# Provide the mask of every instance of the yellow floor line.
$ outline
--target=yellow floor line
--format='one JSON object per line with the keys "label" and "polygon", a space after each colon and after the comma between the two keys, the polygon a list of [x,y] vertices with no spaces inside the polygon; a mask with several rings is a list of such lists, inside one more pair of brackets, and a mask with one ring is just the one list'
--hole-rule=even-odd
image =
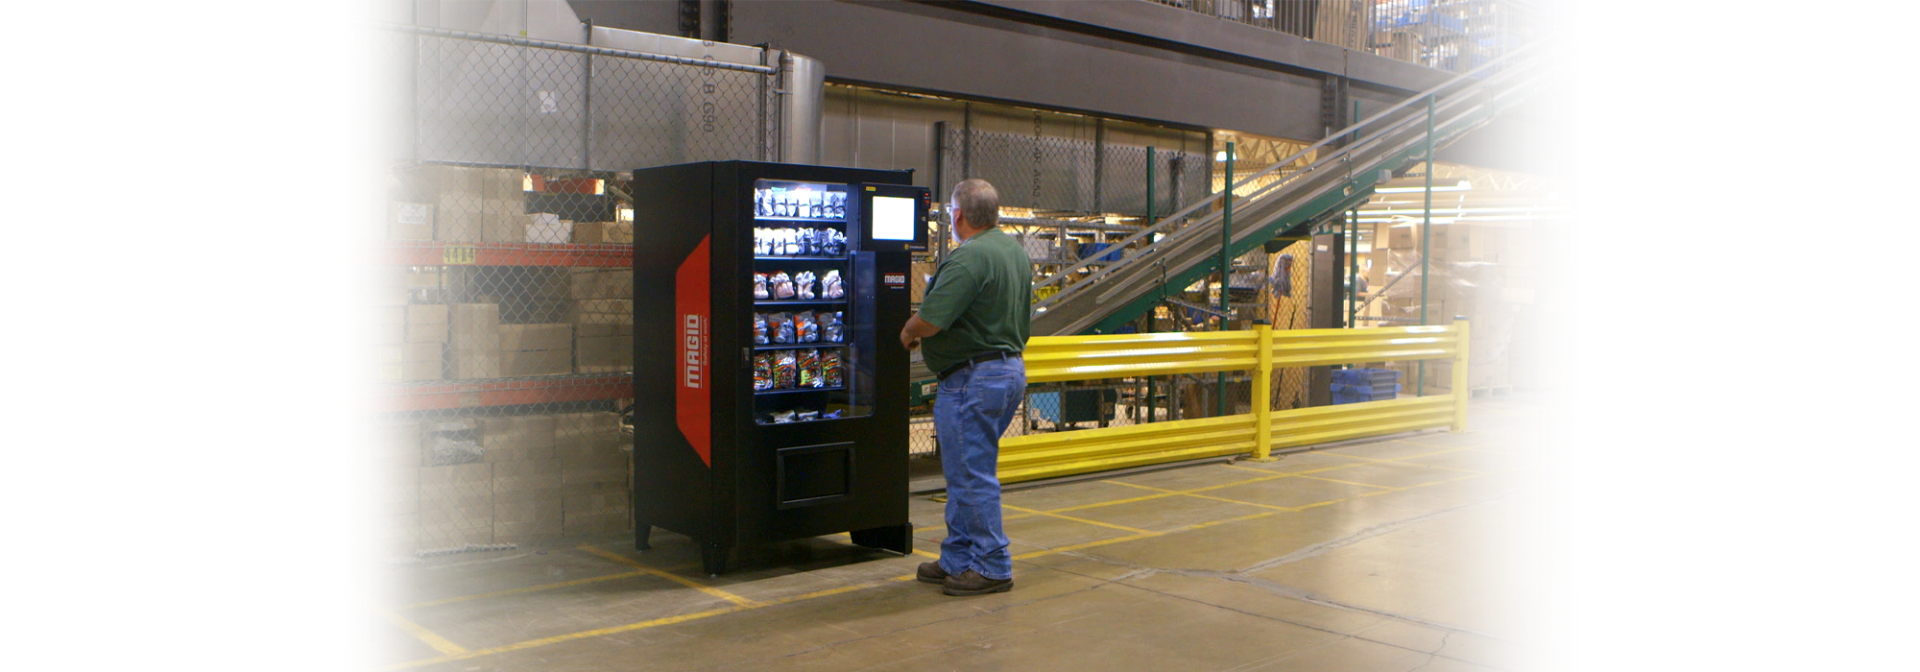
{"label": "yellow floor line", "polygon": [[1145,533],[1147,530],[1059,514],[1051,512],[1030,509],[1009,505],[1003,503],[1002,508],[1038,515],[1062,519],[1082,523],[1137,533]]}
{"label": "yellow floor line", "polygon": [[1173,495],[1170,494],[1159,494],[1155,495],[1148,495],[1072,506],[1049,510],[1048,513],[1058,513],[1076,511],[1157,499]]}
{"label": "yellow floor line", "polygon": [[[633,559],[589,546],[580,546],[582,551],[641,568],[639,572],[659,576],[732,602],[732,606],[629,624],[579,632],[471,651],[467,651],[388,611],[387,618],[447,655],[439,658],[419,660],[388,666],[388,670],[406,669],[527,649],[559,643],[680,623],[750,610],[847,593],[888,584],[914,580],[917,576],[910,574],[762,602],[756,602],[649,567],[643,566]],[[1296,507],[1285,507],[1203,496],[1208,499],[1264,507],[1271,510],[1155,532],[1142,530],[1135,534],[1028,552],[1012,556],[1015,561],[1191,531],[1340,503],[1352,498],[1335,499]],[[1290,476],[1313,478],[1304,474],[1348,468],[1353,464],[1312,471],[1278,474],[1264,470],[1268,477],[1195,489],[1207,490]],[[1182,495],[1192,495],[1194,491],[1165,491],[1152,495],[1100,503],[1096,506]],[[576,584],[567,582],[452,599],[469,599]],[[1362,497],[1388,494],[1405,488],[1392,488],[1358,495]],[[1133,529],[1099,522],[1080,520],[1088,523],[1118,529]],[[1056,512],[1020,509],[1031,515],[1049,515]],[[1115,481],[1119,484],[1149,490],[1162,489]],[[935,554],[916,549],[915,554],[938,558]],[[1095,505],[1082,505],[1054,511],[1088,508]],[[1357,483],[1351,484],[1379,488],[1389,487]]]}
{"label": "yellow floor line", "polygon": [[583,544],[578,549],[594,555],[637,567],[642,571],[680,584],[717,598],[745,607],[759,606],[756,602],[721,589],[700,583],[687,578],[642,565],[637,561],[622,555]]}
{"label": "yellow floor line", "polygon": [[920,549],[913,549],[913,554],[938,560],[940,556],[938,554]]}
{"label": "yellow floor line", "polygon": [[1396,487],[1332,479],[1306,475],[1300,477],[1316,480],[1350,485],[1384,489],[1384,491],[1395,491],[1403,489]]}
{"label": "yellow floor line", "polygon": [[564,642],[686,622],[750,609],[737,605],[624,625],[572,633],[472,651],[452,654],[441,658],[417,660],[389,666],[383,669],[397,670],[468,659],[533,648]]}
{"label": "yellow floor line", "polygon": [[1446,467],[1405,461],[1406,458],[1394,459],[1367,457],[1337,453],[1328,453],[1331,455],[1370,462],[1396,464],[1407,466],[1416,466],[1424,468],[1480,474],[1485,472],[1475,470],[1451,467]]}
{"label": "yellow floor line", "polygon": [[399,609],[415,609],[497,597],[537,592],[561,588],[650,575],[644,571],[632,571],[555,583],[543,584],[440,599],[403,605]]}
{"label": "yellow floor line", "polygon": [[1396,442],[1421,446],[1437,448],[1443,448],[1450,449],[1445,452],[1451,452],[1454,450],[1464,450],[1477,449],[1479,446],[1449,446],[1409,440],[1400,440]]}
{"label": "yellow floor line", "polygon": [[1200,494],[1194,491],[1176,491],[1135,484],[1113,481],[1118,484],[1143,489],[1159,491],[1171,495],[1185,496],[1235,504],[1285,511],[1296,511],[1295,507],[1289,507],[1255,503]]}
{"label": "yellow floor line", "polygon": [[400,628],[429,646],[446,655],[456,655],[468,653],[466,649],[457,645],[392,611],[381,610],[382,616],[391,623]]}
{"label": "yellow floor line", "polygon": [[1542,459],[1542,455],[1523,455],[1523,453],[1501,453],[1501,451],[1488,451],[1488,449],[1478,449],[1478,447],[1469,447],[1469,451],[1475,451],[1475,453],[1488,453],[1488,455],[1507,455],[1507,457],[1526,457],[1526,459]]}

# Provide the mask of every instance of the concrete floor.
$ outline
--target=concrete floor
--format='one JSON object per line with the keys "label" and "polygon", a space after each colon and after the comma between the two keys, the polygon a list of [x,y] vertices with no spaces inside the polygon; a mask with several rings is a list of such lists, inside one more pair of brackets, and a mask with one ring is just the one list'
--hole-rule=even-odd
{"label": "concrete floor", "polygon": [[914,567],[937,553],[942,505],[920,495],[911,503],[918,551],[907,557],[851,546],[844,535],[740,550],[730,574],[712,580],[697,573],[697,554],[684,537],[656,531],[650,553],[633,552],[630,535],[572,540],[554,548],[449,556],[392,567],[386,669],[574,671],[601,670],[1254,670],[1423,671],[1533,668],[1534,614],[1532,574],[1521,572],[1535,550],[1526,544],[1537,442],[1528,428],[1535,403],[1522,396],[1475,399],[1470,432],[1426,432],[1296,454],[1268,463],[1211,464],[1012,491],[1004,496],[1016,567],[1014,591],[961,599],[912,580]]}

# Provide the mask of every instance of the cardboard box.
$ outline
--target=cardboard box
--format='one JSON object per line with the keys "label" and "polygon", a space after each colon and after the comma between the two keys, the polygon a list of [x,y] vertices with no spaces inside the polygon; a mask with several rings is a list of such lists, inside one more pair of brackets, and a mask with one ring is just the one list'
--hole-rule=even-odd
{"label": "cardboard box", "polygon": [[552,499],[499,503],[495,503],[493,515],[493,535],[496,543],[511,541],[523,541],[555,538],[561,535],[563,530],[563,511],[561,499]]}
{"label": "cardboard box", "polygon": [[424,203],[390,202],[387,237],[390,240],[415,240],[424,241],[433,239],[433,205]]}
{"label": "cardboard box", "polygon": [[433,324],[409,324],[405,327],[405,341],[410,344],[429,344],[438,345],[447,343],[451,340],[447,323]]}
{"label": "cardboard box", "polygon": [[386,305],[374,307],[372,345],[399,345],[406,342],[405,306]]}
{"label": "cardboard box", "polygon": [[481,184],[483,242],[514,243],[522,242],[526,218],[525,173],[516,169],[482,169]]}
{"label": "cardboard box", "polygon": [[348,425],[348,472],[366,472],[388,468],[420,468],[420,422],[354,422]]}
{"label": "cardboard box", "polygon": [[524,242],[539,244],[562,244],[571,242],[573,221],[560,219],[558,215],[550,213],[534,213],[523,217]]}
{"label": "cardboard box", "polygon": [[524,242],[527,219],[523,203],[491,199],[482,200],[483,242],[504,243],[517,243]]}
{"label": "cardboard box", "polygon": [[420,495],[422,509],[441,509],[491,505],[493,465],[484,462],[443,466],[424,467],[419,470]]}
{"label": "cardboard box", "polygon": [[632,222],[576,222],[572,229],[572,242],[579,244],[632,244],[634,239]]}
{"label": "cardboard box", "polygon": [[504,351],[500,354],[499,365],[500,375],[504,377],[518,377],[567,374],[573,372],[572,353],[570,349],[558,350]]}
{"label": "cardboard box", "polygon": [[573,268],[569,280],[569,297],[576,300],[595,299],[633,299],[633,273],[631,269],[621,268]]}
{"label": "cardboard box", "polygon": [[911,303],[921,303],[930,284],[930,279],[937,269],[936,263],[931,262],[913,262],[909,274],[910,295],[909,299]]}
{"label": "cardboard box", "polygon": [[489,418],[483,420],[480,439],[486,461],[499,463],[552,459],[555,440],[555,421],[552,416],[536,415]]}
{"label": "cardboard box", "polygon": [[584,457],[618,455],[625,438],[619,427],[619,414],[606,412],[585,412],[556,415],[555,444],[556,456],[564,458],[571,456]]}
{"label": "cardboard box", "polygon": [[590,457],[561,457],[561,485],[563,494],[570,495],[624,489],[628,479],[628,460],[622,451],[613,454]]}
{"label": "cardboard box", "polygon": [[348,471],[348,518],[371,518],[375,516],[394,516],[420,512],[420,468],[379,468],[362,472]]}
{"label": "cardboard box", "polygon": [[500,346],[503,351],[561,350],[571,349],[573,328],[571,323],[545,323],[543,324],[509,324],[500,326]]}
{"label": "cardboard box", "polygon": [[434,240],[445,242],[481,242],[483,230],[482,223],[483,201],[483,174],[479,169],[451,166],[431,166],[423,169],[422,185],[435,194],[434,211]]}
{"label": "cardboard box", "polygon": [[455,379],[479,379],[500,377],[500,355],[499,308],[497,304],[456,304],[451,307],[451,356]]}
{"label": "cardboard box", "polygon": [[562,503],[563,533],[569,535],[625,531],[631,527],[628,497],[623,491],[591,494],[572,495],[565,498]]}
{"label": "cardboard box", "polygon": [[437,380],[443,379],[443,354],[444,344],[436,342],[408,343],[402,346],[401,380],[406,381]]}
{"label": "cardboard box", "polygon": [[519,501],[544,498],[557,500],[561,495],[561,461],[548,458],[494,463],[492,487],[494,502]]}

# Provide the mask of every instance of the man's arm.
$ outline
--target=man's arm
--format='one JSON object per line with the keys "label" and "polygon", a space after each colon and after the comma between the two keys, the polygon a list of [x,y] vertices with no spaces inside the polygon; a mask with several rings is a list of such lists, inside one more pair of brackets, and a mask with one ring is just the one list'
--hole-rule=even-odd
{"label": "man's arm", "polygon": [[940,333],[940,328],[924,320],[917,313],[908,319],[900,335],[903,346],[910,351],[917,348],[921,339]]}

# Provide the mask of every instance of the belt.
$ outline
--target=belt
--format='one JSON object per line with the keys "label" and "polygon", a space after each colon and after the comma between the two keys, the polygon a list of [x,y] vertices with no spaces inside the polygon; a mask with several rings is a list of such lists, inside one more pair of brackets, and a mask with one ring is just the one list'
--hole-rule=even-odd
{"label": "belt", "polygon": [[942,381],[961,370],[976,364],[1009,359],[1014,359],[1020,357],[1020,353],[1011,353],[996,350],[985,354],[975,356],[945,369],[937,374],[937,378]]}

